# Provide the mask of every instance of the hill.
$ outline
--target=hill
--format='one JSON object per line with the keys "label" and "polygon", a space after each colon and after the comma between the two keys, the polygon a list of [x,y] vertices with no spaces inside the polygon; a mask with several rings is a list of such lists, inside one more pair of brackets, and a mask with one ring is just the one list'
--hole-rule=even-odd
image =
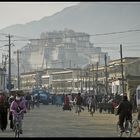
{"label": "hill", "polygon": [[[117,32],[122,31],[133,29],[137,29],[140,28],[140,20],[139,16],[140,10],[140,3],[124,2],[110,2],[112,3],[106,2],[81,2],[80,4],[66,8],[59,12],[51,16],[47,17],[45,17],[37,21],[32,21],[28,23],[24,24],[18,24],[7,27],[0,30],[0,32],[4,33],[8,33],[16,35],[23,36],[31,38],[39,38],[41,33],[43,32],[57,30],[63,30],[66,28],[74,30],[77,32],[84,32],[93,35],[99,33]],[[119,57],[118,49],[117,51],[112,53],[109,49],[111,46],[111,48],[115,47],[119,49],[119,43],[135,42],[139,41],[139,32],[133,32],[135,33],[116,34],[112,35],[100,36],[91,36],[91,42],[98,46],[103,47],[105,51],[110,51],[110,55],[114,56]],[[126,49],[125,50],[127,51],[124,51],[124,56],[139,56],[139,52],[138,54],[137,51],[130,51]],[[105,44],[108,42],[116,43],[114,44]],[[136,48],[135,49],[139,49],[139,46]],[[124,47],[125,49],[125,44]]]}

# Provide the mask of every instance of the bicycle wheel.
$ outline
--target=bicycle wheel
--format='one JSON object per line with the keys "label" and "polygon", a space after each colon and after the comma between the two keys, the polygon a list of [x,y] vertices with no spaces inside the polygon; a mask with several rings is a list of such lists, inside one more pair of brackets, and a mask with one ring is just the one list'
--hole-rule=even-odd
{"label": "bicycle wheel", "polygon": [[139,125],[139,124],[138,120],[134,120],[132,123],[132,131],[133,135],[136,135],[138,131]]}
{"label": "bicycle wheel", "polygon": [[15,137],[18,137],[19,139],[20,132],[19,128],[19,124],[16,124],[15,127]]}
{"label": "bicycle wheel", "polygon": [[17,136],[17,129],[15,129],[15,139]]}
{"label": "bicycle wheel", "polygon": [[132,124],[128,119],[125,123],[125,126],[128,126],[124,128],[126,128],[125,132],[127,137],[131,137],[132,129]]}
{"label": "bicycle wheel", "polygon": [[14,128],[15,130],[15,139],[17,137],[18,133],[17,125],[16,123],[14,127],[16,128]]}
{"label": "bicycle wheel", "polygon": [[20,132],[18,129],[17,136],[19,139]]}
{"label": "bicycle wheel", "polygon": [[80,107],[78,105],[78,110],[77,111],[79,117],[80,114]]}
{"label": "bicycle wheel", "polygon": [[116,131],[117,129],[117,134],[120,138],[122,136],[123,132],[120,131],[119,121],[118,123],[117,121],[117,126]]}

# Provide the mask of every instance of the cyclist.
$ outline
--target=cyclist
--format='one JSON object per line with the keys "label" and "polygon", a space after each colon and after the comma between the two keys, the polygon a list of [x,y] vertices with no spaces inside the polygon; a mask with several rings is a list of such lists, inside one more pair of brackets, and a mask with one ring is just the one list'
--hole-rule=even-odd
{"label": "cyclist", "polygon": [[120,103],[118,107],[117,114],[118,116],[119,114],[119,124],[121,132],[124,132],[124,129],[123,124],[125,119],[128,120],[130,120],[132,123],[132,105],[130,101],[128,101],[126,94],[123,96],[123,99]]}
{"label": "cyclist", "polygon": [[26,105],[25,100],[19,95],[21,94],[17,94],[14,101],[11,103],[10,107],[10,111],[11,111],[13,115],[13,119],[14,123],[15,123],[17,115],[20,115],[20,127],[19,125],[20,129],[20,134],[22,134],[22,121],[24,116],[24,112],[26,112]]}

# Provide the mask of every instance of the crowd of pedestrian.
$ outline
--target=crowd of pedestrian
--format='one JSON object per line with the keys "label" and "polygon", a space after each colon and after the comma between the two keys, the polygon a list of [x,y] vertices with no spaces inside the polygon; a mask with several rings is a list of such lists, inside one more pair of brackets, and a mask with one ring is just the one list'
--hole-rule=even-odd
{"label": "crowd of pedestrian", "polygon": [[7,129],[8,123],[8,119],[9,121],[9,125],[11,130],[14,130],[14,125],[16,117],[16,116],[19,112],[20,116],[20,132],[22,135],[22,123],[24,116],[24,114],[28,112],[32,109],[34,109],[34,107],[35,103],[37,99],[38,104],[39,102],[39,96],[35,97],[29,92],[24,92],[21,90],[17,90],[13,91],[10,91],[12,92],[8,93],[4,91],[0,91],[0,127],[1,131],[5,131]]}
{"label": "crowd of pedestrian", "polygon": [[[5,131],[7,127],[8,123],[8,118],[10,122],[10,129],[14,130],[14,126],[16,115],[16,113],[21,113],[20,132],[22,135],[22,121],[24,117],[24,114],[28,112],[32,109],[34,109],[35,104],[37,107],[38,105],[36,104],[40,104],[40,94],[36,95],[38,96],[32,96],[34,95],[29,92],[26,92],[26,93],[21,90],[22,91],[16,91],[9,93],[11,94],[1,91],[0,92],[0,129],[3,131]],[[57,94],[53,94],[49,96],[49,104],[54,105],[57,107],[61,107],[63,111],[67,110],[72,111],[70,110],[75,109],[75,113],[77,113],[78,109],[78,107],[80,107],[80,111],[83,110],[83,111],[87,109],[88,113],[89,111],[90,113],[93,108],[94,112],[98,110],[100,106],[99,107],[100,103],[103,103],[104,105],[107,103],[111,103],[112,108],[114,108],[119,105],[120,101],[121,101],[121,97],[117,95],[109,94],[111,95],[104,95],[100,96],[92,94],[83,94],[79,92],[79,93],[74,94],[70,93]]]}
{"label": "crowd of pedestrian", "polygon": [[[91,106],[94,106],[95,110],[99,110],[100,113],[102,113],[102,111],[108,111],[108,113],[114,113],[114,110],[117,105],[118,105],[121,100],[121,96],[117,95],[110,94],[108,95],[95,95],[91,93],[92,94],[89,94],[85,93],[87,94],[80,93],[80,97],[82,98],[82,105],[80,106],[85,107],[86,107],[89,112],[91,110]],[[76,109],[76,104],[78,93],[64,93],[62,94],[51,94],[49,97],[49,104],[55,105],[59,107],[62,107],[63,110],[70,110],[75,107]],[[104,107],[101,107],[102,106]]]}

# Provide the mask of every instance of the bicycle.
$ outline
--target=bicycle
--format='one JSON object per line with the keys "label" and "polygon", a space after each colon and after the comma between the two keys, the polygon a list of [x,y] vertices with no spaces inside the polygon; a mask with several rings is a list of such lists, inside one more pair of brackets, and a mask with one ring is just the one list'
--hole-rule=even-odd
{"label": "bicycle", "polygon": [[134,121],[133,119],[132,126],[132,131],[133,135],[137,135],[135,134],[140,133],[140,125],[138,120],[136,118]]}
{"label": "bicycle", "polygon": [[14,120],[14,128],[15,134],[15,138],[18,137],[19,139],[20,133],[20,125],[21,121],[20,116],[22,114],[16,114],[16,116]]}
{"label": "bicycle", "polygon": [[124,127],[124,131],[121,131],[119,124],[119,122],[117,122],[117,133],[119,137],[122,137],[123,133],[125,132],[125,133],[127,137],[131,137],[132,131],[132,124],[130,120],[125,120],[123,125]]}

